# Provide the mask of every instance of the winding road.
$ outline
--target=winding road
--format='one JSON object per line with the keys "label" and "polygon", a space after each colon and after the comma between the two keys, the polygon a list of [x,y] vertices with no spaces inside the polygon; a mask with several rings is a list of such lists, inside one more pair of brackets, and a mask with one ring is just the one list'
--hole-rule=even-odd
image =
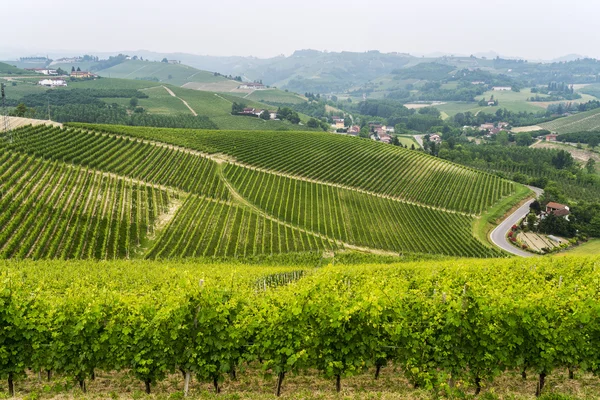
{"label": "winding road", "polygon": [[[529,213],[530,206],[536,199],[531,199],[524,204],[495,228],[490,235],[492,241],[495,245],[512,254],[523,257],[532,257],[536,255],[519,249],[510,243],[507,238],[507,234],[512,226],[516,224]],[[541,196],[544,190],[534,187],[528,187],[534,191],[537,197]]]}

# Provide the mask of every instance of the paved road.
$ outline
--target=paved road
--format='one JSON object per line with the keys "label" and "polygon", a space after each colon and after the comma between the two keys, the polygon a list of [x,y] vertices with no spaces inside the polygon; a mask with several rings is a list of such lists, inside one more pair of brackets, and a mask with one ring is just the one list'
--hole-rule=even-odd
{"label": "paved road", "polygon": [[[491,236],[491,240],[495,245],[512,254],[523,257],[531,257],[535,255],[533,254],[519,249],[510,243],[506,237],[507,234],[513,225],[517,224],[520,220],[528,214],[530,205],[535,201],[533,199],[527,202],[507,218],[492,231]],[[530,187],[535,193],[538,198],[544,191],[538,188]]]}

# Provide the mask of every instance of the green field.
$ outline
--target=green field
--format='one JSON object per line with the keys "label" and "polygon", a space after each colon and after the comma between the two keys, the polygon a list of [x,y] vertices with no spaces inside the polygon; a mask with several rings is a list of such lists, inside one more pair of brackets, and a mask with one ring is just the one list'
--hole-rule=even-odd
{"label": "green field", "polygon": [[583,244],[578,246],[573,249],[563,253],[558,254],[561,256],[568,255],[576,256],[600,255],[600,239],[593,239]]}
{"label": "green field", "polygon": [[182,64],[169,64],[160,62],[140,61],[129,60],[107,69],[98,71],[98,74],[103,77],[127,79],[144,79],[155,78],[161,83],[166,83],[177,86],[181,86],[189,82],[210,83],[228,83],[231,88],[237,87],[239,83],[217,76],[210,72],[201,70]]}
{"label": "green field", "polygon": [[[3,62],[0,62],[0,76],[24,75],[38,75],[34,72],[27,71],[25,70],[20,68],[15,64],[11,62],[7,63]],[[35,68],[33,67],[26,67],[29,68]]]}
{"label": "green field", "polygon": [[414,144],[415,149],[419,149],[421,147],[420,146],[413,136],[407,135],[397,135],[398,138],[400,142],[403,146],[407,146],[410,149]]}
{"label": "green field", "polygon": [[569,133],[573,133],[589,131],[594,131],[600,129],[600,109],[596,109],[590,111],[579,113],[572,116],[560,118],[540,125],[542,128],[547,129],[560,134]]}
{"label": "green field", "polygon": [[[297,132],[201,131],[123,127],[104,125],[91,129],[67,129],[44,127],[25,127],[13,133],[13,143],[1,140],[0,191],[6,194],[1,200],[5,207],[0,214],[0,258],[122,258],[239,257],[356,249],[366,252],[388,254],[432,254],[473,257],[495,257],[501,255],[474,237],[471,230],[477,215],[514,191],[513,183],[416,152],[361,139],[323,133]],[[395,174],[376,175],[364,166],[384,165]],[[81,221],[92,221],[92,231],[80,230],[87,224]],[[40,239],[47,236],[56,242],[48,244]],[[49,204],[59,204],[55,212]]]}
{"label": "green field", "polygon": [[236,93],[234,92],[228,93],[237,96],[242,97],[247,100],[251,100],[263,103],[288,104],[298,104],[303,103],[307,100],[297,94],[276,89],[268,89],[266,90],[256,90],[249,94],[245,93]]}

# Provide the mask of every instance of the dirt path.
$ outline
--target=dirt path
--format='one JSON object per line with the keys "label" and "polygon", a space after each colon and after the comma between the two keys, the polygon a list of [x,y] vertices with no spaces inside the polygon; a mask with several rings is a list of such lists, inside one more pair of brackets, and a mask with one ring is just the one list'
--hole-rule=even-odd
{"label": "dirt path", "polygon": [[311,231],[279,219],[269,214],[246,199],[237,191],[224,175],[222,165],[219,165],[218,170],[219,177],[223,182],[229,191],[235,201],[249,208],[254,212],[262,216],[267,219],[282,225],[322,239],[326,241],[334,242],[339,246],[344,248],[372,254],[395,256],[398,256],[398,253],[377,249],[353,245],[348,243],[343,242],[319,233]]}
{"label": "dirt path", "polygon": [[194,116],[198,116],[198,115],[192,107],[186,101],[179,97],[170,89],[165,86],[162,86],[171,96],[177,98],[181,101],[182,101],[185,106],[189,109]]}
{"label": "dirt path", "polygon": [[215,96],[221,99],[230,103],[230,104],[234,104],[231,101],[215,93]]}
{"label": "dirt path", "polygon": [[[59,127],[64,126],[60,123],[49,120],[45,120],[33,119],[17,117],[4,117],[8,119],[8,123],[9,129],[16,129],[25,126],[30,125],[34,126],[43,125],[49,125]],[[0,117],[0,130],[4,131],[4,124],[3,117]]]}

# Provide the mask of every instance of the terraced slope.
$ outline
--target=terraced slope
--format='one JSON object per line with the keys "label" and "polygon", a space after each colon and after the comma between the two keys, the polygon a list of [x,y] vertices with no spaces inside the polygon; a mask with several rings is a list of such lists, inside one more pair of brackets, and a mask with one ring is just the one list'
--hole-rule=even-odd
{"label": "terraced slope", "polygon": [[[352,249],[381,254],[422,253],[475,257],[493,257],[501,254],[472,237],[473,216],[513,190],[512,184],[489,175],[438,160],[415,151],[398,151],[393,147],[360,140],[331,141],[338,136],[305,134],[302,147],[277,148],[291,158],[280,155],[272,162],[259,156],[260,150],[273,154],[262,141],[250,141],[248,133],[232,132],[231,144],[213,132],[197,132],[192,135],[212,144],[205,152],[161,142],[126,136],[128,130],[101,133],[95,130],[33,126],[13,131],[12,140],[0,134],[2,191],[1,216],[0,258],[114,258],[247,257],[260,255]],[[299,134],[284,132],[277,137],[285,142],[301,141]],[[383,179],[370,164],[384,165],[389,179]],[[306,168],[306,175],[292,174],[301,164]],[[338,154],[345,154],[360,161],[355,165]],[[322,166],[337,164],[337,170],[325,171]],[[61,166],[57,173],[45,173],[52,166]],[[39,191],[40,195],[23,192],[21,187]],[[188,131],[166,130],[172,135]],[[250,152],[251,144],[263,146]],[[52,235],[46,240],[37,244],[44,235]],[[161,131],[149,130],[149,137]],[[335,157],[323,164],[323,157]],[[319,157],[319,141],[324,155]],[[48,229],[43,221],[52,220]],[[258,136],[276,138],[259,132]]]}
{"label": "terraced slope", "polygon": [[479,214],[514,191],[514,184],[495,176],[457,165],[422,153],[357,138],[313,132],[287,132],[283,134],[278,132],[210,131],[124,127],[101,127],[107,130],[183,146],[208,153],[224,153],[238,162],[299,177],[360,189],[430,206],[472,214]]}

